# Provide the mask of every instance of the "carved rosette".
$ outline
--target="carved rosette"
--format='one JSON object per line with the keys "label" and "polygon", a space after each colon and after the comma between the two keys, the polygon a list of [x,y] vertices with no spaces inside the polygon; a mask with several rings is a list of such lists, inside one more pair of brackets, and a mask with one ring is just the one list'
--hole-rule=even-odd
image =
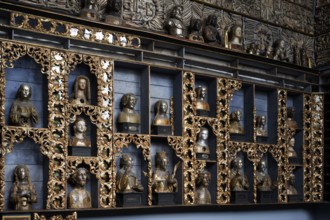
{"label": "carved rosette", "polygon": [[312,189],[312,202],[319,202],[323,200],[323,193],[324,189],[323,188],[324,174],[323,169],[324,159],[324,155],[323,151],[324,147],[324,96],[320,94],[312,94],[311,98],[312,108],[312,117],[311,124],[312,132],[311,141],[313,146],[312,151],[313,158],[312,159],[312,185],[311,183]]}
{"label": "carved rosette", "polygon": [[312,135],[312,129],[311,125],[312,119],[312,98],[310,94],[304,94],[304,105],[303,120],[304,126],[303,124],[304,130],[303,158],[304,170],[304,186],[303,184],[304,192],[304,201],[307,202],[311,202],[312,198],[312,186],[313,188],[312,181],[313,177],[312,170],[312,147],[312,143],[311,139]]}
{"label": "carved rosette", "polygon": [[278,162],[278,201],[281,203],[287,203],[286,185],[287,187],[286,170],[286,164],[288,164],[287,149],[287,135],[288,137],[287,130],[286,122],[287,120],[287,91],[285,90],[278,90],[278,116],[277,121],[278,119],[277,138],[278,136],[277,145],[277,150],[279,155],[280,153],[280,159]]}
{"label": "carved rosette", "polygon": [[[121,133],[118,133],[114,134],[114,139],[113,141],[116,152],[115,151],[115,156],[120,153],[122,152],[122,148],[125,147],[127,148],[130,143],[132,143],[138,148],[136,149],[141,149],[143,157],[143,158],[148,164],[148,168],[147,172],[142,171],[147,178],[148,176],[148,205],[151,206],[152,204],[152,165],[150,151],[151,140],[149,135],[126,134]],[[116,178],[116,173],[117,169],[115,163],[113,163],[113,179],[115,180]],[[115,191],[116,187],[115,185],[115,181],[112,181],[114,182],[113,191],[114,198],[116,198],[116,194]]]}
{"label": "carved rosette", "polygon": [[194,116],[196,112],[195,107],[195,99],[196,99],[194,91],[195,81],[195,77],[193,73],[189,72],[185,72],[183,75],[183,93],[182,91],[183,97],[183,147],[184,151],[183,160],[183,179],[184,187],[183,191],[184,197],[184,204],[189,205],[194,204],[195,198],[195,178],[194,161],[195,155],[194,150],[194,146],[196,135],[196,131],[194,123]]}

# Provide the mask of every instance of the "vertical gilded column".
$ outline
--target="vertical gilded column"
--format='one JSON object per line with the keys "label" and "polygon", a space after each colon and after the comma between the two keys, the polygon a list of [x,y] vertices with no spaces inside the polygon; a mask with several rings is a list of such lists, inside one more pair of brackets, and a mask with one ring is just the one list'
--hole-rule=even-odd
{"label": "vertical gilded column", "polygon": [[278,90],[278,114],[277,118],[278,122],[277,135],[278,138],[277,143],[277,154],[280,155],[280,159],[278,162],[278,199],[279,203],[286,203],[287,201],[286,187],[287,185],[286,170],[286,166],[288,161],[287,154],[287,128],[286,124],[287,118],[287,91],[285,90]]}
{"label": "vertical gilded column", "polygon": [[240,81],[224,79],[225,78],[217,78],[217,109],[216,116],[219,123],[217,135],[217,147],[216,151],[217,155],[217,204],[226,204],[230,203],[230,157],[228,153],[229,151],[229,145],[228,143],[230,139],[229,126],[230,121],[229,120],[230,116],[229,107],[234,92],[240,89],[242,85]]}
{"label": "vertical gilded column", "polygon": [[195,188],[195,183],[194,156],[195,158],[194,151],[194,140],[196,136],[196,132],[194,126],[194,118],[195,112],[194,105],[195,99],[194,92],[195,78],[193,73],[189,72],[185,72],[183,75],[183,104],[182,102],[183,110],[183,150],[183,182],[184,190],[183,188],[184,200],[184,204],[189,205],[194,204]]}
{"label": "vertical gilded column", "polygon": [[66,208],[66,173],[67,139],[68,129],[66,125],[66,117],[64,113],[66,112],[66,104],[68,99],[68,95],[66,89],[69,73],[77,63],[81,63],[81,57],[74,54],[53,50],[55,51],[51,51],[51,63],[49,81],[49,86],[48,90],[49,94],[49,125],[48,125],[50,132],[51,146],[48,153],[49,155],[49,164],[48,193],[46,207],[48,209],[62,209]]}
{"label": "vertical gilded column", "polygon": [[311,141],[312,133],[312,129],[311,125],[312,117],[312,98],[310,94],[304,94],[304,99],[303,126],[303,130],[304,134],[303,135],[304,139],[303,146],[303,158],[304,172],[304,176],[303,180],[304,180],[303,186],[304,196],[304,201],[307,202],[311,202],[312,198],[312,153],[311,155],[312,149],[312,139]]}
{"label": "vertical gilded column", "polygon": [[318,94],[312,94],[312,118],[311,122],[312,134],[311,139],[313,148],[312,149],[312,180],[312,202],[319,202],[323,200],[323,196],[324,188],[323,190],[324,174],[324,151],[324,95]]}

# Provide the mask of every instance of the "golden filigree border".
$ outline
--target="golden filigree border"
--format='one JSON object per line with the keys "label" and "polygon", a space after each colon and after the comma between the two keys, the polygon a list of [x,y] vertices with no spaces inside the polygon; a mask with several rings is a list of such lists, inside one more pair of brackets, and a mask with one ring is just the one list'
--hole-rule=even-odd
{"label": "golden filigree border", "polygon": [[32,30],[36,32],[52,34],[52,35],[64,37],[102,44],[109,45],[124,47],[139,48],[141,45],[141,41],[139,37],[122,33],[110,31],[102,29],[98,29],[87,26],[82,25],[53,19],[44,17],[27,14],[19,12],[12,12],[11,15],[10,26],[30,31]]}

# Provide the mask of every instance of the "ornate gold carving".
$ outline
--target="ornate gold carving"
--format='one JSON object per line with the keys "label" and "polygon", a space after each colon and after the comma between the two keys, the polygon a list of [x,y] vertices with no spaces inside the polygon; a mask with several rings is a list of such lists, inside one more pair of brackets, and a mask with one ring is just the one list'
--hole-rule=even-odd
{"label": "ornate gold carving", "polygon": [[287,149],[287,136],[288,138],[286,122],[287,120],[287,92],[284,90],[278,90],[278,115],[277,122],[278,120],[277,137],[278,137],[277,144],[277,151],[279,151],[280,158],[281,159],[277,161],[278,163],[278,201],[281,203],[287,203],[286,185],[287,187],[286,168],[286,164],[288,164]]}
{"label": "ornate gold carving", "polygon": [[[54,215],[49,218],[51,220],[76,220],[78,219],[77,214],[77,212],[74,212],[70,215],[68,215],[64,217],[61,215]],[[44,215],[40,215],[37,213],[33,213],[33,219],[36,220],[47,220],[45,216]]]}
{"label": "ornate gold carving", "polygon": [[112,32],[105,30],[97,29],[90,27],[48,18],[37,16],[27,14],[18,12],[11,12],[11,18],[10,25],[22,29],[31,31],[32,30],[41,33],[48,33],[54,35],[91,42],[101,43],[102,44],[119,46],[124,47],[128,47],[139,48],[141,45],[141,41],[139,37],[122,33]]}
{"label": "ornate gold carving", "polygon": [[307,202],[311,202],[312,200],[312,175],[313,177],[312,170],[312,156],[311,152],[313,151],[312,148],[312,141],[310,141],[312,136],[311,119],[312,121],[312,98],[310,94],[304,94],[304,105],[303,120],[304,126],[303,124],[304,130],[303,158],[304,170],[304,181],[303,185],[304,191],[304,201]]}
{"label": "ornate gold carving", "polygon": [[[116,154],[121,152],[123,147],[128,147],[129,144],[132,143],[136,145],[137,149],[141,149],[144,160],[147,161],[148,165],[148,171],[143,173],[148,177],[148,205],[151,206],[152,204],[152,167],[150,151],[150,145],[151,141],[149,135],[141,135],[125,134],[118,133],[114,134],[114,139],[113,143],[116,150]],[[116,179],[116,167],[114,162],[113,167],[114,179]],[[115,197],[115,191],[114,193],[114,199]]]}
{"label": "ornate gold carving", "polygon": [[312,188],[312,202],[319,202],[323,200],[323,193],[324,189],[323,188],[324,174],[323,170],[324,156],[323,154],[324,144],[324,96],[320,94],[312,94],[311,99],[312,108],[311,119],[311,125],[312,131],[310,141],[311,139],[312,153],[313,157],[311,162],[312,168],[312,180],[311,184]]}
{"label": "ornate gold carving", "polygon": [[195,173],[194,160],[195,156],[194,149],[194,140],[196,136],[196,131],[194,125],[194,115],[196,114],[195,105],[195,95],[194,91],[195,79],[194,74],[190,72],[185,72],[183,75],[183,93],[182,91],[183,97],[183,146],[184,150],[183,159],[183,181],[184,185],[183,189],[184,199],[184,204],[189,205],[194,204],[195,196]]}

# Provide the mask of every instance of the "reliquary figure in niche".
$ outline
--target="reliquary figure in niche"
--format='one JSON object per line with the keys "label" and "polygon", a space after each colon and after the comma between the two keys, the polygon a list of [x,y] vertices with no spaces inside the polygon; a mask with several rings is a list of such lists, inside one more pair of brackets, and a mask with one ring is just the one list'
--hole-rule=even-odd
{"label": "reliquary figure in niche", "polygon": [[249,190],[250,185],[246,174],[244,172],[244,166],[243,161],[241,158],[237,157],[232,161],[231,174],[231,184],[230,182],[231,190],[234,191],[244,191]]}
{"label": "reliquary figure in niche", "polygon": [[208,171],[204,169],[197,171],[196,184],[196,190],[195,194],[196,204],[211,204],[211,194],[208,188],[210,183],[211,177],[211,173]]}
{"label": "reliquary figure in niche", "polygon": [[259,163],[257,167],[256,180],[257,178],[257,187],[258,191],[271,191],[273,186],[272,183],[272,181],[270,176],[268,173],[267,167],[267,163],[265,159],[262,159]]}
{"label": "reliquary figure in niche", "polygon": [[116,176],[116,192],[122,192],[126,193],[135,192],[143,192],[144,188],[132,170],[133,166],[133,158],[128,154],[123,154],[121,158],[120,159],[120,168]]}
{"label": "reliquary figure in niche", "polygon": [[118,130],[121,132],[138,132],[138,127],[140,123],[140,115],[136,113],[134,109],[137,102],[137,98],[134,94],[130,93],[127,93],[123,95],[121,99],[120,106],[122,110],[119,115],[118,120]]}
{"label": "reliquary figure in niche", "polygon": [[34,105],[31,101],[32,91],[31,86],[26,84],[21,84],[16,94],[16,97],[10,109],[9,118],[10,116],[10,124],[12,125],[19,126],[30,127],[37,124],[39,120],[39,118],[38,114]]}
{"label": "reliquary figure in niche", "polygon": [[37,202],[37,194],[35,188],[31,182],[30,177],[29,171],[26,165],[19,165],[15,167],[14,174],[14,180],[13,185],[11,189],[10,198],[11,202],[15,205],[15,210],[23,211],[27,211],[32,209],[32,204]]}
{"label": "reliquary figure in niche", "polygon": [[78,117],[74,123],[73,128],[74,133],[69,142],[69,146],[78,146],[87,147],[91,147],[91,142],[87,136],[86,138],[87,125],[85,119],[81,117]]}
{"label": "reliquary figure in niche", "polygon": [[200,130],[198,137],[198,139],[196,143],[196,154],[197,158],[204,159],[208,159],[210,155],[210,150],[208,145],[208,141],[209,131],[207,128],[203,127],[201,127]]}
{"label": "reliquary figure in niche", "polygon": [[162,151],[156,153],[156,167],[152,177],[152,185],[153,191],[157,193],[172,192],[176,192],[177,190],[177,179],[175,178],[176,168],[177,170],[179,163],[175,166],[172,174],[171,175],[167,169],[168,163],[168,158],[166,152]]}
{"label": "reliquary figure in niche", "polygon": [[74,104],[83,105],[89,105],[90,103],[91,98],[90,85],[90,81],[88,77],[80,75],[76,77],[74,85],[74,92],[71,94],[70,103]]}
{"label": "reliquary figure in niche", "polygon": [[258,115],[260,116],[256,116],[256,135],[259,136],[267,136],[266,118],[266,116],[264,115]]}
{"label": "reliquary figure in niche", "polygon": [[190,35],[189,33],[188,39],[194,41],[200,42],[204,42],[204,39],[202,33],[202,23],[201,19],[193,19],[191,22]]}
{"label": "reliquary figure in niche", "polygon": [[85,189],[86,185],[87,182],[89,178],[89,174],[88,170],[82,167],[79,167],[70,178],[73,189],[70,193],[68,197],[68,208],[91,208],[91,196],[89,192]]}
{"label": "reliquary figure in niche", "polygon": [[238,110],[234,110],[230,115],[230,122],[229,129],[230,133],[237,134],[243,134],[244,132],[243,126],[241,124],[241,112]]}

